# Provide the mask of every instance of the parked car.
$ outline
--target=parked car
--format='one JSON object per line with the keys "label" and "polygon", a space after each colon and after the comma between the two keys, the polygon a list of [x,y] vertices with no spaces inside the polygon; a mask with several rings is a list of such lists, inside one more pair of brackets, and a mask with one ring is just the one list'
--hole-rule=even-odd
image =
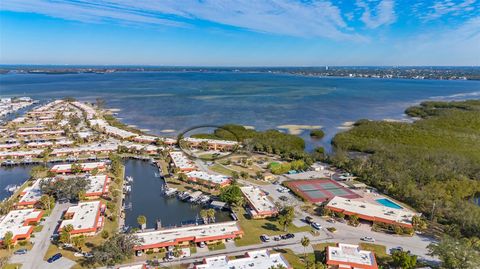
{"label": "parked car", "polygon": [[206,246],[205,241],[204,243],[203,241],[199,243],[199,247],[202,248],[204,248]]}
{"label": "parked car", "polygon": [[260,236],[260,238],[262,241],[263,242],[269,242],[270,241],[270,237],[267,235],[264,234]]}
{"label": "parked car", "polygon": [[362,241],[371,242],[375,242],[375,239],[371,237],[365,236],[367,237],[362,237],[361,239]]}
{"label": "parked car", "polygon": [[281,196],[278,198],[282,201],[287,201],[288,199],[289,198],[285,196]]}
{"label": "parked car", "polygon": [[282,238],[280,236],[276,236],[272,239],[275,241],[280,241]]}
{"label": "parked car", "polygon": [[399,246],[400,247],[391,248],[390,250],[390,254],[394,254],[392,253],[399,251],[403,251],[403,248]]}
{"label": "parked car", "polygon": [[22,255],[27,253],[27,249],[20,249],[18,250],[17,250],[13,253],[16,255]]}
{"label": "parked car", "polygon": [[287,239],[290,239],[295,237],[295,235],[291,233],[289,233],[285,235]]}
{"label": "parked car", "polygon": [[322,228],[322,226],[318,223],[315,222],[311,223],[311,226],[317,230],[323,229]]}
{"label": "parked car", "polygon": [[84,253],[84,257],[87,258],[93,258],[93,254],[89,252],[85,252],[87,253]]}
{"label": "parked car", "polygon": [[335,223],[336,221],[332,218],[331,218],[326,221],[330,223]]}
{"label": "parked car", "polygon": [[311,224],[313,222],[313,218],[310,216],[306,216],[305,218],[305,222],[309,224]]}
{"label": "parked car", "polygon": [[48,263],[52,263],[61,258],[62,256],[62,254],[60,253],[56,253],[47,260]]}

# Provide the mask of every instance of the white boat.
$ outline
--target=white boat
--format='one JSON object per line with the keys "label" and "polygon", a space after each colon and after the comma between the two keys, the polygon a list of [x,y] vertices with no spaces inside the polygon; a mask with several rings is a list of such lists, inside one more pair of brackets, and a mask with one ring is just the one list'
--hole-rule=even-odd
{"label": "white boat", "polygon": [[160,176],[160,174],[156,172],[154,173],[155,177],[159,178]]}
{"label": "white boat", "polygon": [[21,187],[16,185],[11,184],[11,185],[6,186],[5,190],[7,190],[9,192],[14,193],[16,191]]}
{"label": "white boat", "polygon": [[126,182],[130,183],[133,182],[133,177],[129,176],[126,177]]}
{"label": "white boat", "polygon": [[166,188],[164,192],[166,196],[172,196],[176,194],[177,193],[177,189],[175,188]]}

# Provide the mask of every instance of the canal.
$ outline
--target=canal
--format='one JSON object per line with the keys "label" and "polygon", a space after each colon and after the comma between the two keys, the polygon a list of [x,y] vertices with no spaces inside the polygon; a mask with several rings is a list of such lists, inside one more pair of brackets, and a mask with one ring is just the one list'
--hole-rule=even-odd
{"label": "canal", "polygon": [[[147,161],[129,159],[125,161],[125,175],[133,177],[132,189],[130,194],[126,196],[125,202],[126,206],[131,205],[131,208],[125,210],[125,226],[138,227],[137,218],[140,214],[146,216],[147,220],[147,228],[155,228],[156,221],[160,220],[163,226],[178,226],[185,222],[194,221],[199,216],[202,206],[180,201],[175,197],[167,197],[163,194],[162,190],[165,183],[162,178],[155,177],[155,172],[158,172],[157,168]],[[231,220],[228,212],[220,211],[216,211],[216,222]]]}
{"label": "canal", "polygon": [[11,186],[15,185],[20,186],[29,179],[30,175],[30,169],[35,165],[16,165],[14,166],[4,166],[0,167],[0,200],[10,197],[12,193],[7,190],[7,186]]}

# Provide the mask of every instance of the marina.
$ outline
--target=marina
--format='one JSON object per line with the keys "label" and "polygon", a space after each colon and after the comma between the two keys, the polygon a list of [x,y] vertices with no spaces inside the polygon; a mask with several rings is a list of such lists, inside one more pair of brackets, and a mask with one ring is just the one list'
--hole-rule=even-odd
{"label": "marina", "polygon": [[[146,216],[147,222],[147,228],[156,228],[157,220],[161,221],[162,227],[177,226],[188,223],[194,223],[200,219],[199,214],[204,207],[201,205],[207,203],[207,197],[200,192],[184,193],[186,192],[179,192],[174,188],[165,188],[165,181],[161,178],[155,177],[154,171],[157,171],[157,167],[152,165],[147,161],[128,159],[125,161],[126,177],[132,177],[131,192],[125,198],[125,225],[134,228],[138,227],[137,218],[140,214]],[[226,211],[218,211],[217,209],[215,216],[216,221],[219,222],[231,220],[229,213]]]}

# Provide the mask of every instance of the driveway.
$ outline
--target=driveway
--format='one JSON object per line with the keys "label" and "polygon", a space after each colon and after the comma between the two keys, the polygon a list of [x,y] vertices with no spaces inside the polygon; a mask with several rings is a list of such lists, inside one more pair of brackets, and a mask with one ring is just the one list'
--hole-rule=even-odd
{"label": "driveway", "polygon": [[57,203],[51,213],[42,224],[43,228],[41,232],[35,233],[35,237],[30,240],[34,244],[32,249],[25,255],[13,255],[10,260],[11,263],[18,263],[22,264],[22,269],[42,269],[44,268],[49,269],[54,268],[63,269],[71,267],[76,263],[64,257],[50,264],[43,260],[43,259],[50,245],[50,238],[54,232],[63,213],[71,204],[67,203],[61,204]]}

